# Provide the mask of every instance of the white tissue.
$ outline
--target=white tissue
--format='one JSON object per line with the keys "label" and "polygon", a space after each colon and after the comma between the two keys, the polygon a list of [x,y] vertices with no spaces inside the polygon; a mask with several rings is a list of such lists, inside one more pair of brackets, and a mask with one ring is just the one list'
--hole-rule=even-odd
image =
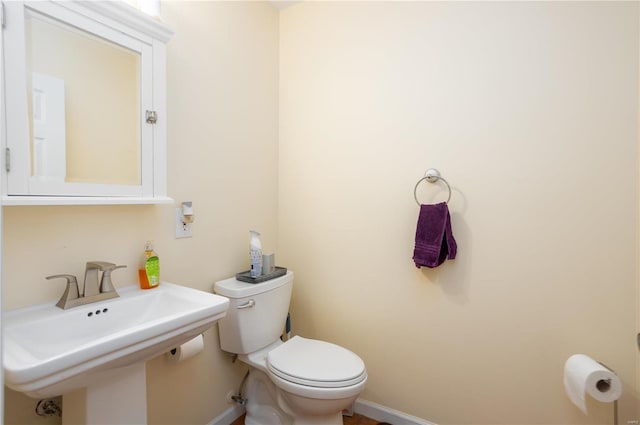
{"label": "white tissue", "polygon": [[170,362],[175,363],[181,362],[190,358],[202,352],[204,347],[203,338],[202,333],[196,337],[168,352],[166,355]]}
{"label": "white tissue", "polygon": [[587,414],[586,399],[586,394],[601,402],[612,402],[619,399],[622,393],[622,383],[615,373],[589,357],[583,354],[574,354],[566,361],[564,371],[564,384],[567,394],[571,400],[585,415]]}

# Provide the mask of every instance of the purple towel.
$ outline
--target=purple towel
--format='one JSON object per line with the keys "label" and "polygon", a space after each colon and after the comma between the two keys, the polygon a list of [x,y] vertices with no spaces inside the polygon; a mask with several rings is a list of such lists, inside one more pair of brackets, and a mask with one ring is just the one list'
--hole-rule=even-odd
{"label": "purple towel", "polygon": [[450,216],[446,202],[433,205],[421,205],[416,232],[414,253],[413,257],[416,267],[420,268],[422,266],[433,268],[442,264],[447,258],[452,259],[456,258],[457,249],[457,245],[452,232]]}

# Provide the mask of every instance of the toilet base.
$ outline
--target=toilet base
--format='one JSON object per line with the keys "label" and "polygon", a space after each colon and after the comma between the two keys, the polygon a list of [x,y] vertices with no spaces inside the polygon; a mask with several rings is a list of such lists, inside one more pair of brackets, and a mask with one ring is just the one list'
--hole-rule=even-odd
{"label": "toilet base", "polygon": [[[319,411],[312,414],[307,414],[298,411],[294,413],[291,409],[297,409],[295,397],[278,389],[267,374],[256,368],[250,366],[250,372],[247,382],[245,395],[247,399],[245,425],[343,425],[342,410],[327,414]],[[329,400],[316,400],[321,405]]]}
{"label": "toilet base", "polygon": [[247,399],[246,408],[245,425],[293,425],[293,420],[283,411],[277,406],[277,390],[267,375],[254,367],[250,367],[250,370],[246,385],[245,398]]}

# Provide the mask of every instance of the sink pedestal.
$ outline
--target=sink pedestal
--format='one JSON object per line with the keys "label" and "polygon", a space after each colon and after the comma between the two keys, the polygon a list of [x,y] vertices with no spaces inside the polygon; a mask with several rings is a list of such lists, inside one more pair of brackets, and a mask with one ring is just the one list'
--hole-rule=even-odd
{"label": "sink pedestal", "polygon": [[[63,396],[63,406],[62,425],[83,423],[90,425],[140,425],[147,424],[146,383],[145,363],[141,362],[125,367],[113,369],[93,374],[90,383],[86,388],[86,399],[83,401],[84,391],[75,391]],[[84,405],[84,416],[79,412],[66,411],[68,406],[73,410],[80,409]]]}

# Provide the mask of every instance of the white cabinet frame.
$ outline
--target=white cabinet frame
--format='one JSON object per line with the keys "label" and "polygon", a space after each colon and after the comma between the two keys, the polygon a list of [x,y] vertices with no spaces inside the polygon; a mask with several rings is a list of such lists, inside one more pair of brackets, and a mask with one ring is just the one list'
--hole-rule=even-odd
{"label": "white cabinet frame", "polygon": [[[4,96],[3,136],[2,149],[11,155],[1,155],[2,189],[3,205],[97,204],[170,203],[171,199],[166,196],[167,185],[166,180],[166,43],[173,33],[170,29],[126,4],[118,2],[28,1],[4,2],[5,24],[3,28]],[[141,185],[92,184],[49,181],[31,175],[31,148],[28,116],[25,29],[25,14],[32,12],[41,14],[120,45],[140,54],[141,76],[140,81]],[[155,111],[157,118],[156,124],[147,123],[145,119],[146,111]]]}

